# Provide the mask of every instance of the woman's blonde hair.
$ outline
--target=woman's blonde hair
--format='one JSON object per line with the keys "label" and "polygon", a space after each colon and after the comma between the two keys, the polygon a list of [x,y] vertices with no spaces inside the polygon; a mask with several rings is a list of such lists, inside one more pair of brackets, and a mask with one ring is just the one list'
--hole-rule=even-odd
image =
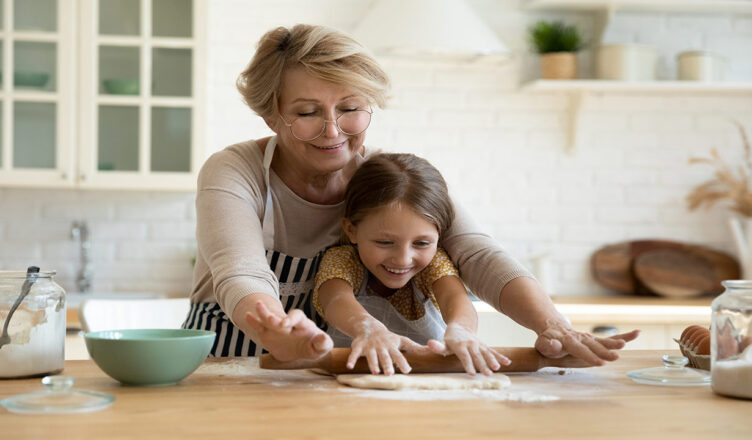
{"label": "woman's blonde hair", "polygon": [[[452,224],[454,217],[454,207],[449,197],[447,185],[439,171],[426,160],[412,154],[381,153],[372,156],[357,169],[347,186],[345,194],[345,207],[344,218],[356,226],[371,212],[394,203],[399,203],[417,213],[436,226],[441,237]],[[347,236],[343,234],[343,242],[348,243]]]}
{"label": "woman's blonde hair", "polygon": [[346,86],[368,98],[372,104],[384,107],[389,86],[388,76],[366,49],[350,37],[338,31],[326,27],[302,24],[298,24],[290,28],[280,27],[267,32],[260,40],[255,54],[246,68],[239,76],[236,83],[245,103],[255,112],[263,118],[273,117],[278,114],[278,102],[283,71],[291,66],[302,66],[312,75],[321,79]]}

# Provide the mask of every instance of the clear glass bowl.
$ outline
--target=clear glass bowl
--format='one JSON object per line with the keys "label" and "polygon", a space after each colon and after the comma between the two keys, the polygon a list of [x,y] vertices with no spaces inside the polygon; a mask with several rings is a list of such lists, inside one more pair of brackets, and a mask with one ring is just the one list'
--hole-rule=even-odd
{"label": "clear glass bowl", "polygon": [[73,413],[83,413],[97,411],[108,407],[115,400],[113,396],[108,394],[94,391],[73,389],[74,378],[67,376],[46,376],[42,380],[45,389],[25,394],[17,395],[1,400],[0,404],[10,412],[28,414]]}

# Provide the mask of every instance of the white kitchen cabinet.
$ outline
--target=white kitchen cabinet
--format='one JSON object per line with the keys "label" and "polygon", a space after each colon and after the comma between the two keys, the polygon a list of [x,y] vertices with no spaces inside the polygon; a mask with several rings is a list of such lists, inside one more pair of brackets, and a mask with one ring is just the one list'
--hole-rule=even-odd
{"label": "white kitchen cabinet", "polygon": [[124,189],[192,190],[203,158],[205,65],[206,0],[3,0],[2,70],[18,73],[46,73],[50,80],[32,87],[14,87],[5,80],[0,97],[2,103],[0,185],[10,186]]}
{"label": "white kitchen cabinet", "polygon": [[[556,303],[557,309],[571,321],[574,329],[603,336],[627,332],[636,329],[642,330],[640,336],[635,340],[627,344],[626,349],[650,349],[673,350],[678,347],[673,338],[678,339],[684,329],[691,324],[710,326],[710,307],[708,302],[704,300],[683,303],[658,299],[643,299],[627,298],[609,301],[601,298],[572,302]],[[496,311],[487,304],[475,302],[479,320],[479,336],[485,343],[495,346],[533,346],[536,336],[534,332],[520,326],[504,315]]]}
{"label": "white kitchen cabinet", "polygon": [[71,5],[53,0],[3,0],[0,9],[2,15],[0,35],[2,55],[0,59],[2,74],[0,134],[0,185],[69,186],[73,183],[76,110],[75,101],[75,65],[68,61],[75,58],[75,11]]}

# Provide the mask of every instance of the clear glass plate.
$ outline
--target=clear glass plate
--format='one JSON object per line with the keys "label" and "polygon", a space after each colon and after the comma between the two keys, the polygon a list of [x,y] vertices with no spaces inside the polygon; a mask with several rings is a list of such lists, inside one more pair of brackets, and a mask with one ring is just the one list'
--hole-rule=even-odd
{"label": "clear glass plate", "polygon": [[10,412],[28,414],[80,413],[97,411],[108,407],[115,400],[114,396],[104,393],[86,390],[76,390],[72,389],[74,378],[69,376],[46,376],[42,380],[45,389],[25,394],[17,395],[1,400],[0,404]]}
{"label": "clear glass plate", "polygon": [[693,368],[687,367],[688,359],[683,356],[662,355],[662,359],[664,366],[628,371],[626,375],[636,382],[646,384],[654,385],[677,386],[697,386],[710,384],[710,373],[706,371]]}

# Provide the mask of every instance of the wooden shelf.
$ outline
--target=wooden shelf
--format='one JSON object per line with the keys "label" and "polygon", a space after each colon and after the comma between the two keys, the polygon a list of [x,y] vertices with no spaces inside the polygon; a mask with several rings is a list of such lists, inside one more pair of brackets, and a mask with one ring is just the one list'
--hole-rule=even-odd
{"label": "wooden shelf", "polygon": [[639,11],[683,12],[720,14],[727,13],[752,13],[752,1],[741,0],[615,0],[529,0],[525,5],[526,9],[537,10],[616,10]]}
{"label": "wooden shelf", "polygon": [[706,82],[684,81],[621,81],[599,80],[535,80],[521,85],[520,90],[524,92],[537,93],[567,93],[571,96],[568,124],[567,152],[571,154],[578,148],[580,140],[580,120],[584,97],[592,93],[626,93],[637,94],[641,93],[660,94],[687,94],[691,95],[712,94],[752,94],[752,82]]}
{"label": "wooden shelf", "polygon": [[535,80],[521,85],[521,90],[527,92],[624,92],[637,93],[641,92],[660,93],[696,93],[700,94],[709,93],[752,93],[752,82],[706,82],[684,81],[622,81],[600,80]]}

